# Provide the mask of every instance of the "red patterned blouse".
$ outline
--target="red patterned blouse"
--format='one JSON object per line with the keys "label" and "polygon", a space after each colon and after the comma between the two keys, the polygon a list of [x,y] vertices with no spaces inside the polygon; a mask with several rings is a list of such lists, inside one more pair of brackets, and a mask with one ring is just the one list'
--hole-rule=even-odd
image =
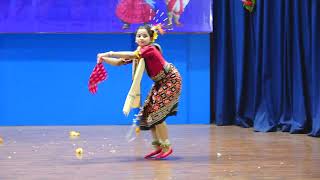
{"label": "red patterned blouse", "polygon": [[161,53],[156,47],[152,45],[149,45],[142,48],[141,49],[139,53],[142,58],[144,58],[147,72],[150,77],[154,77],[155,76],[162,70],[163,70],[167,62],[166,61],[163,57]]}

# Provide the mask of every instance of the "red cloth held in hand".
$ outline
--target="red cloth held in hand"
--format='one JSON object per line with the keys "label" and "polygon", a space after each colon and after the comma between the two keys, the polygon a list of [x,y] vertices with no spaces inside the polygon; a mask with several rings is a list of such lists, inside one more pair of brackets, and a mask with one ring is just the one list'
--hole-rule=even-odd
{"label": "red cloth held in hand", "polygon": [[94,68],[90,76],[89,81],[88,87],[90,92],[93,94],[95,94],[97,91],[98,86],[97,88],[98,83],[100,83],[105,80],[106,80],[108,75],[106,70],[102,63],[98,63]]}

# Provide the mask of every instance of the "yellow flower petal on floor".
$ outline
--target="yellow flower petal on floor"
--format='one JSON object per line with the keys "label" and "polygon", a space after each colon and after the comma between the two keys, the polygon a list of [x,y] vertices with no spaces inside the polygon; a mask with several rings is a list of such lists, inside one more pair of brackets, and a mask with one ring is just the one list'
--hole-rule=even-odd
{"label": "yellow flower petal on floor", "polygon": [[83,155],[81,154],[76,154],[76,156],[78,159],[82,159],[83,157]]}
{"label": "yellow flower petal on floor", "polygon": [[83,154],[83,149],[81,148],[77,148],[76,150],[76,154],[81,155]]}
{"label": "yellow flower petal on floor", "polygon": [[140,128],[138,126],[135,130],[136,134],[139,134],[140,132]]}
{"label": "yellow flower petal on floor", "polygon": [[69,134],[70,137],[79,137],[80,136],[80,132],[74,131],[70,131]]}

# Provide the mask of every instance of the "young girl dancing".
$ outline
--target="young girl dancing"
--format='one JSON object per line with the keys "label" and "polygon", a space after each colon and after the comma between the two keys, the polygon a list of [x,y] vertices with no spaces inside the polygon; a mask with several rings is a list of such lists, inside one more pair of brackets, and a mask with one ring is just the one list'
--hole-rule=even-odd
{"label": "young girl dancing", "polygon": [[[163,57],[161,47],[157,44],[154,43],[158,35],[158,30],[161,30],[159,26],[153,26],[145,25],[138,28],[136,35],[135,42],[138,44],[137,51],[127,51],[99,53],[97,56],[97,63],[105,62],[111,65],[117,66],[131,63],[135,64],[144,61],[147,74],[154,82],[154,83],[137,117],[140,121],[140,130],[151,130],[153,140],[152,144],[155,150],[144,156],[147,158],[163,159],[170,155],[173,151],[168,135],[168,129],[165,120],[168,116],[176,115],[178,103],[181,92],[182,80],[180,74],[173,64],[167,62]],[[128,100],[129,94],[127,98]]]}

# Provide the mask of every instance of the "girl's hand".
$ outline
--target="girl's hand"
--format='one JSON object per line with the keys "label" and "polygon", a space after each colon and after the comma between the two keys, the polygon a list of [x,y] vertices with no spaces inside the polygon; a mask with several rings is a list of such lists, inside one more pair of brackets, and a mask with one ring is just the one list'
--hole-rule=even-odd
{"label": "girl's hand", "polygon": [[106,53],[98,53],[97,55],[97,59],[101,59],[104,55]]}
{"label": "girl's hand", "polygon": [[97,60],[97,64],[102,63],[104,61],[102,57],[98,57]]}
{"label": "girl's hand", "polygon": [[107,57],[112,57],[113,55],[113,51],[110,51],[103,54]]}
{"label": "girl's hand", "polygon": [[113,55],[113,51],[108,51],[110,52],[102,53],[98,53],[97,56],[98,59],[104,57],[112,57]]}

